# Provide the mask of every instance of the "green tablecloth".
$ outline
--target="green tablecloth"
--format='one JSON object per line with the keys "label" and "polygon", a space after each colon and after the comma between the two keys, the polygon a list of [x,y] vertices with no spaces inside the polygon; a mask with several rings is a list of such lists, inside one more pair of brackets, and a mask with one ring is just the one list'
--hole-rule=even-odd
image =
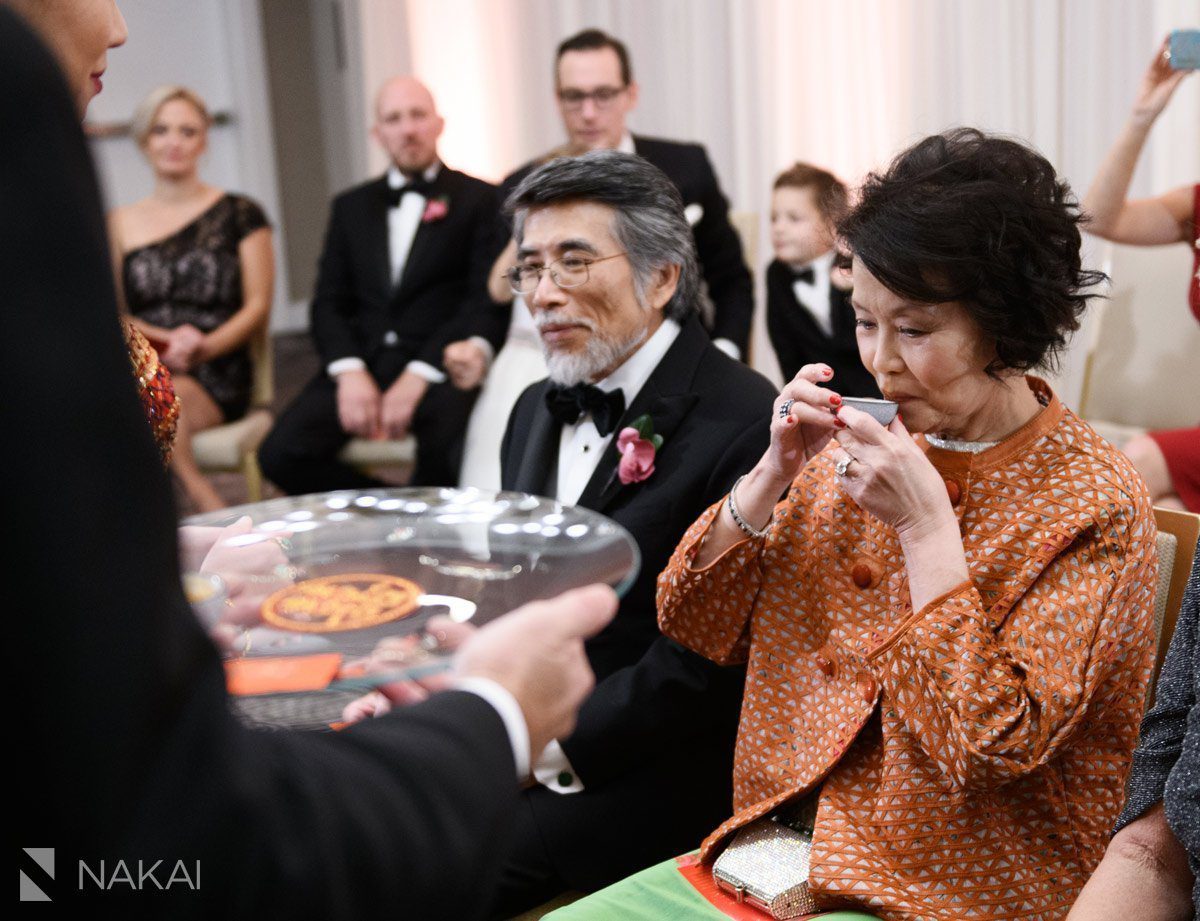
{"label": "green tablecloth", "polygon": [[[676,861],[672,859],[651,867],[576,902],[545,915],[546,921],[641,921],[728,921],[728,916],[711,904],[678,870]],[[819,916],[822,921],[879,921],[875,916],[855,911],[833,911]]]}

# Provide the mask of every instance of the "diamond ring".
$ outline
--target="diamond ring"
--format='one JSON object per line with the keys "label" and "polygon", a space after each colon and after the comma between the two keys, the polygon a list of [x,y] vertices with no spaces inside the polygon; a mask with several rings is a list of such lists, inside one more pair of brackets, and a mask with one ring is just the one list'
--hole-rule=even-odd
{"label": "diamond ring", "polygon": [[835,473],[840,478],[846,476],[850,464],[853,462],[854,458],[847,456],[838,460],[835,465]]}
{"label": "diamond ring", "polygon": [[778,412],[779,419],[786,419],[790,412],[791,408],[795,401],[794,399],[786,399],[780,406]]}

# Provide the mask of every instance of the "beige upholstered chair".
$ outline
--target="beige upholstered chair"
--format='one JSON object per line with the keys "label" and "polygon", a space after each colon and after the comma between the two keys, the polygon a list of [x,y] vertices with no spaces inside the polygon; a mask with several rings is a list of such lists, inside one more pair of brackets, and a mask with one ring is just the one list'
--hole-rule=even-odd
{"label": "beige upholstered chair", "polygon": [[1185,587],[1191,571],[1200,535],[1200,515],[1178,510],[1156,507],[1154,511],[1158,530],[1158,581],[1155,594],[1154,622],[1156,641],[1156,655],[1147,702],[1147,709],[1152,703],[1159,672],[1170,642],[1180,610]]}
{"label": "beige upholstered chair", "polygon": [[760,216],[758,212],[752,211],[731,211],[729,215],[730,220],[741,240],[745,264],[749,267],[752,275],[757,274],[759,267],[759,246]]}
{"label": "beige upholstered chair", "polygon": [[263,478],[257,462],[256,451],[275,421],[269,408],[273,398],[273,359],[272,342],[266,322],[250,342],[250,349],[253,373],[251,404],[245,416],[238,420],[196,433],[193,437],[193,448],[197,464],[205,472],[230,471],[242,473],[245,480],[247,498],[251,503],[262,499]]}
{"label": "beige upholstered chair", "polygon": [[1200,363],[1194,359],[1200,349],[1200,330],[1186,305],[1187,282],[1191,272],[1191,252],[1187,246],[1137,247],[1105,244],[1099,262],[1113,279],[1107,298],[1093,298],[1082,333],[1083,373],[1077,411],[1107,440],[1119,447],[1148,429],[1171,429],[1195,424],[1195,394],[1200,391]]}
{"label": "beige upholstered chair", "polygon": [[369,471],[381,468],[403,468],[410,471],[415,461],[416,439],[412,435],[400,440],[376,440],[355,438],[348,442],[339,454],[339,459],[343,462],[364,471]]}

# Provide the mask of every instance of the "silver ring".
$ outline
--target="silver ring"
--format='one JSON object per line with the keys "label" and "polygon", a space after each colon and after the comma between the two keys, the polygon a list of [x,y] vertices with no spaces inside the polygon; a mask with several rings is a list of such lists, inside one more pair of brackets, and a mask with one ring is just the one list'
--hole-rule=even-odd
{"label": "silver ring", "polygon": [[786,399],[780,406],[778,412],[779,419],[786,419],[790,412],[791,408],[795,401],[794,399]]}
{"label": "silver ring", "polygon": [[854,458],[850,456],[839,459],[835,464],[835,474],[840,478],[845,477],[848,471],[849,466],[854,460]]}
{"label": "silver ring", "polygon": [[276,542],[281,551],[286,554],[291,552],[293,549],[293,544],[287,537],[275,537],[271,539]]}

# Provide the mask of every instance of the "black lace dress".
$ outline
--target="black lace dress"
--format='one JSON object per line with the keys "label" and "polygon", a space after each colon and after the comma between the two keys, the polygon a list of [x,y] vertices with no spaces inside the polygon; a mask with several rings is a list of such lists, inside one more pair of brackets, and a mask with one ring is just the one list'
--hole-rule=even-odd
{"label": "black lace dress", "polygon": [[[189,323],[206,334],[225,322],[243,306],[242,275],[237,247],[247,235],[269,224],[261,206],[244,196],[227,193],[196,219],[168,237],[126,253],[123,264],[123,279],[126,301],[132,315],[153,325],[171,329]],[[245,415],[251,397],[251,362],[248,348],[244,347],[193,368],[191,373],[221,408],[226,422]]]}

